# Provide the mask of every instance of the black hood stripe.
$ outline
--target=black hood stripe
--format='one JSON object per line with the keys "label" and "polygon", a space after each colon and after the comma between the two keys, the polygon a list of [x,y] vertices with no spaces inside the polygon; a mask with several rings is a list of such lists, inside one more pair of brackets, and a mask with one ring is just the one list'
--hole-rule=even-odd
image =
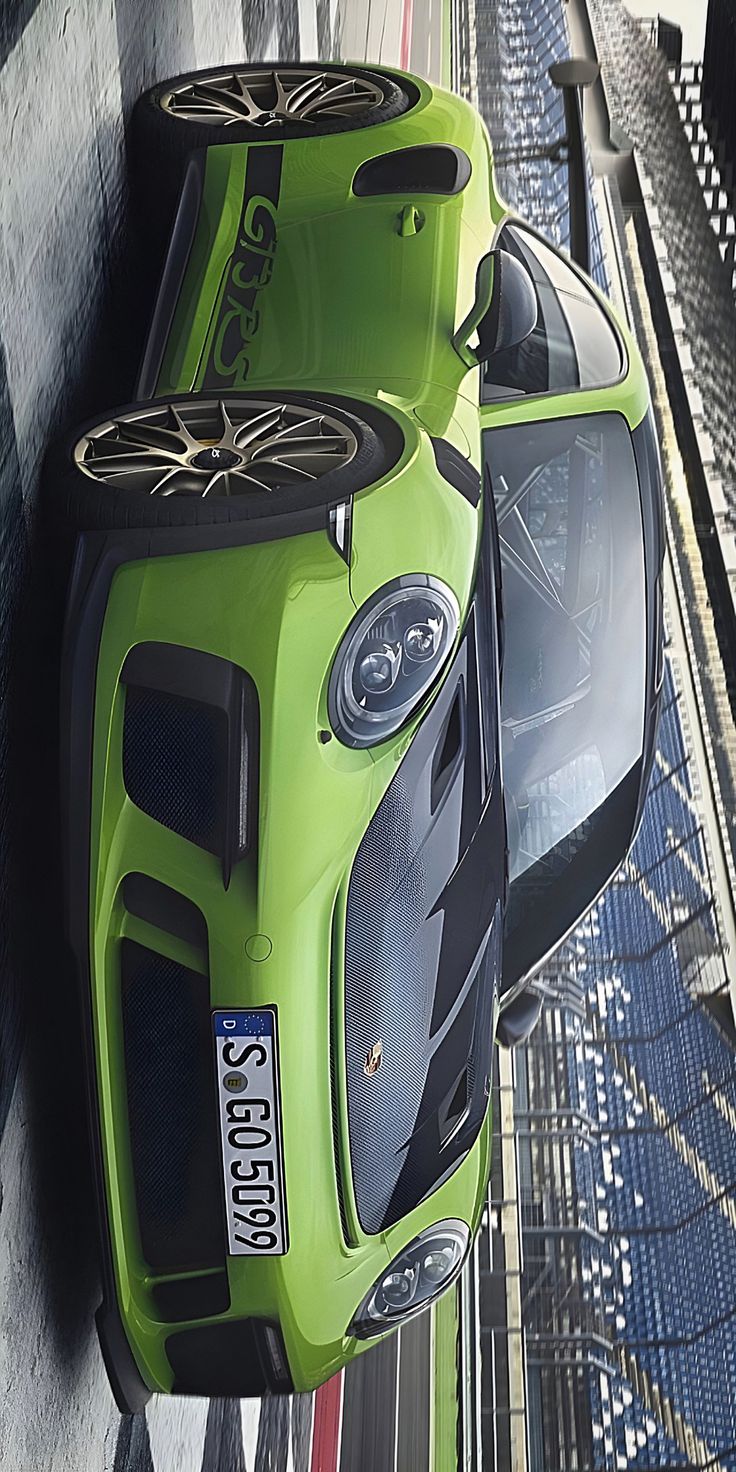
{"label": "black hood stripe", "polygon": [[[479,629],[493,607],[483,584],[451,668],[373,817],[356,856],[348,893],[345,960],[345,1049],[350,1156],[358,1217],[365,1232],[380,1232],[408,1213],[461,1161],[480,1129],[487,1110],[493,1041],[493,998],[500,984],[503,897],[505,885],[505,826],[498,764],[492,760],[487,777],[481,746],[483,723],[476,667],[480,648]],[[464,706],[457,760],[446,767],[436,754],[444,751],[450,715],[457,700]],[[380,1065],[370,1066],[380,1043]],[[498,695],[491,675],[491,698]]]}

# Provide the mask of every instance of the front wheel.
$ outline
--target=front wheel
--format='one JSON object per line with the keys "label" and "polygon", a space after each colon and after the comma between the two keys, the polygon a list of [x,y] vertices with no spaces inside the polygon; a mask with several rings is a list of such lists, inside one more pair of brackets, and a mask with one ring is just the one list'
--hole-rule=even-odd
{"label": "front wheel", "polygon": [[202,526],[286,513],[339,500],[379,480],[397,457],[389,435],[381,436],[381,418],[368,411],[377,429],[343,403],[265,389],[253,394],[189,395],[124,407],[78,430],[50,456],[46,478],[57,516],[78,530]]}

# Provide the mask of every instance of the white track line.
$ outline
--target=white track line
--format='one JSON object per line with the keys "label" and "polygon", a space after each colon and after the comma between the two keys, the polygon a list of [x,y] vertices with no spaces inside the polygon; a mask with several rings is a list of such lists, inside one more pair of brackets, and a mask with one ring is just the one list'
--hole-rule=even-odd
{"label": "white track line", "polygon": [[231,0],[210,0],[206,7],[202,3],[193,4],[192,15],[196,64],[200,68],[236,61],[244,56],[244,34],[242,8]]}
{"label": "white track line", "polygon": [[256,1399],[243,1399],[240,1403],[245,1465],[248,1472],[255,1466],[255,1462],[261,1402]]}
{"label": "white track line", "polygon": [[300,59],[311,60],[317,59],[319,55],[317,25],[317,10],[315,0],[298,0],[299,34],[299,49]]}
{"label": "white track line", "polygon": [[154,1396],[147,1408],[146,1415],[154,1472],[200,1472],[204,1445],[209,1404],[207,1399]]}
{"label": "white track line", "polygon": [[393,1464],[394,1472],[401,1472],[398,1463],[399,1429],[400,1399],[400,1383],[402,1348],[403,1335],[400,1329],[396,1336],[397,1341],[396,1370],[395,1412],[394,1431],[394,1451]]}

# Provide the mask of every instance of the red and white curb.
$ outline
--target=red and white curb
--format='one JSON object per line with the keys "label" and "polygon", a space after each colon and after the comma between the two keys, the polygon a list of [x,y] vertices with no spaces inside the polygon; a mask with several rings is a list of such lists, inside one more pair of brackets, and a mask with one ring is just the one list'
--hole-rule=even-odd
{"label": "red and white curb", "polygon": [[344,1371],[340,1371],[316,1391],[313,1398],[314,1413],[313,1418],[310,1472],[338,1472],[341,1446],[344,1391]]}

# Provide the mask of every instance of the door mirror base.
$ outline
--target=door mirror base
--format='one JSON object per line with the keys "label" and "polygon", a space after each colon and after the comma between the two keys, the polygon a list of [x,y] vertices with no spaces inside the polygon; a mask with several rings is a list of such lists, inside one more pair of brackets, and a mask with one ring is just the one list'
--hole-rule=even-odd
{"label": "door mirror base", "polygon": [[[527,338],[537,325],[537,296],[532,281],[523,265],[508,251],[498,246],[481,259],[477,267],[475,300],[472,308],[452,338],[454,349],[468,367],[474,367],[497,353],[517,346]],[[470,347],[470,338],[478,332],[478,347]]]}

